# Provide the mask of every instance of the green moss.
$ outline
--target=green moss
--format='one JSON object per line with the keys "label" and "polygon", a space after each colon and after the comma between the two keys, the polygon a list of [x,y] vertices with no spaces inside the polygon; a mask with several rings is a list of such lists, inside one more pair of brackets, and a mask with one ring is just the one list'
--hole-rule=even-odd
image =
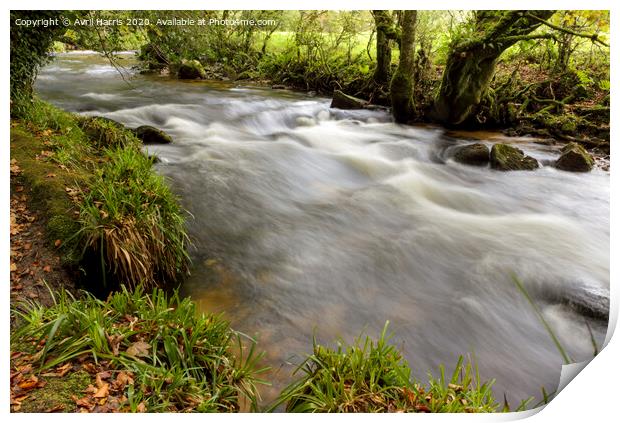
{"label": "green moss", "polygon": [[53,160],[53,156],[46,156],[41,153],[49,151],[55,154],[42,138],[29,134],[21,124],[11,129],[11,140],[10,144],[11,154],[11,159],[15,159],[22,172],[20,177],[22,182],[32,190],[31,201],[31,206],[47,219],[47,237],[52,246],[56,240],[61,240],[63,246],[62,250],[64,262],[75,262],[75,244],[72,240],[79,229],[75,213],[78,209],[67,193],[66,188],[86,185],[89,175],[82,170],[62,170]]}
{"label": "green moss", "polygon": [[78,124],[85,134],[94,144],[97,149],[116,147],[123,147],[132,145],[136,145],[138,141],[133,133],[121,124],[113,120],[101,117],[87,117],[78,119]]}
{"label": "green moss", "polygon": [[392,112],[397,123],[406,123],[413,117],[414,111],[414,106],[412,94],[413,92],[413,84],[412,77],[399,69],[395,73],[391,81],[390,90],[392,101]]}
{"label": "green moss", "polygon": [[517,148],[506,144],[499,143],[492,146],[490,157],[491,167],[494,169],[503,171],[512,170],[533,170],[538,168],[539,166],[538,162],[533,158],[524,154],[523,151]]}
{"label": "green moss", "polygon": [[63,377],[48,377],[44,379],[47,383],[41,388],[30,391],[29,396],[22,404],[21,412],[43,412],[58,406],[64,407],[59,411],[68,412],[72,412],[76,410],[76,405],[71,396],[75,396],[81,398],[85,395],[83,391],[92,383],[90,375],[86,372],[82,370],[75,372],[70,372]]}

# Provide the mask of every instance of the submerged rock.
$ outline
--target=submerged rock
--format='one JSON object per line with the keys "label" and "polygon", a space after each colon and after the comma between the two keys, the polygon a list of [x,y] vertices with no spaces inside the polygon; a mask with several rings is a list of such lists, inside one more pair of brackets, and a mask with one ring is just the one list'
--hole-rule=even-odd
{"label": "submerged rock", "polygon": [[534,170],[538,168],[539,164],[536,159],[525,155],[522,150],[507,144],[498,143],[498,144],[493,145],[490,155],[490,162],[493,169],[505,171],[512,170]]}
{"label": "submerged rock", "polygon": [[580,172],[587,172],[591,170],[594,164],[594,159],[582,146],[572,141],[561,149],[561,155],[555,163],[556,168],[567,171]]}
{"label": "submerged rock", "polygon": [[331,108],[346,109],[364,109],[368,104],[368,102],[364,100],[348,95],[339,90],[334,90],[332,102],[330,106]]}
{"label": "submerged rock", "polygon": [[488,164],[490,157],[490,153],[489,149],[485,144],[479,143],[471,144],[459,147],[455,150],[454,157],[454,161],[465,164],[482,166]]}
{"label": "submerged rock", "polygon": [[204,68],[200,62],[196,60],[191,60],[189,61],[184,61],[180,66],[178,70],[178,79],[206,79],[206,72]]}
{"label": "submerged rock", "polygon": [[172,143],[172,138],[167,134],[163,131],[151,126],[144,125],[139,127],[134,130],[136,137],[141,140],[145,144],[168,144]]}

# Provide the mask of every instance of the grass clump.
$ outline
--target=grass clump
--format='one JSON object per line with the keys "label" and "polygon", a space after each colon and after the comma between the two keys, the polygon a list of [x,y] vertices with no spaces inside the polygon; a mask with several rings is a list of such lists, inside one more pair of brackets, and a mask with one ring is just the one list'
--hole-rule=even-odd
{"label": "grass clump", "polygon": [[35,201],[47,218],[48,236],[52,244],[61,244],[68,264],[79,265],[85,272],[89,290],[104,293],[123,284],[132,287],[142,283],[152,286],[163,286],[176,282],[188,268],[187,239],[183,212],[163,179],[152,168],[153,160],[140,151],[141,144],[133,133],[118,123],[105,118],[81,117],[63,111],[47,103],[34,99],[21,118],[12,122],[11,139],[11,156],[22,170],[23,179],[33,190]]}
{"label": "grass clump", "polygon": [[176,293],[168,296],[159,288],[146,295],[139,286],[133,293],[124,288],[103,301],[87,294],[83,299],[77,300],[65,292],[59,293],[54,306],[47,308],[34,304],[21,304],[11,311],[17,315],[20,325],[11,335],[12,348],[25,340],[37,345],[38,351],[30,356],[30,365],[44,375],[55,368],[94,369],[99,387],[95,394],[76,401],[80,406],[89,405],[91,400],[95,412],[102,397],[118,407],[117,411],[216,411],[220,412],[239,411],[244,400],[255,407],[257,398],[256,386],[258,374],[263,370],[256,367],[262,355],[256,354],[253,341],[249,348],[242,347],[241,335],[231,330],[228,323],[218,316],[198,314],[194,303],[188,299],[181,300]]}
{"label": "grass clump", "polygon": [[134,287],[141,283],[156,286],[175,281],[178,274],[186,272],[189,259],[186,248],[188,240],[184,224],[184,217],[175,197],[167,186],[163,178],[152,170],[152,160],[141,153],[138,148],[121,148],[106,150],[104,164],[98,169],[80,206],[81,236],[84,240],[85,247],[100,257],[102,269],[107,269],[116,279]]}
{"label": "grass clump", "polygon": [[387,323],[380,337],[375,343],[368,336],[363,340],[359,337],[352,346],[344,346],[340,342],[335,350],[319,345],[314,340],[314,351],[297,370],[304,373],[303,377],[288,386],[281,394],[272,407],[274,409],[284,403],[288,412],[499,412],[499,404],[494,400],[491,390],[492,381],[482,383],[475,367],[470,363],[466,364],[460,359],[450,379],[446,380],[443,367],[440,378],[430,377],[428,387],[411,380],[411,368],[394,346],[388,344]]}

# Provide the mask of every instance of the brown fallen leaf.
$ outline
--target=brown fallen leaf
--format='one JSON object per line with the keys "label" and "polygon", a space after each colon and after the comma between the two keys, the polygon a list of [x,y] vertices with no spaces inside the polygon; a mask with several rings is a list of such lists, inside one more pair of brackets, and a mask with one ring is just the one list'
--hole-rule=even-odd
{"label": "brown fallen leaf", "polygon": [[11,405],[20,405],[23,401],[29,397],[29,394],[25,394],[27,395],[23,395],[15,397],[14,398],[11,394],[11,399],[10,401]]}
{"label": "brown fallen leaf", "polygon": [[91,400],[87,397],[79,398],[77,396],[73,395],[71,397],[78,407],[82,407],[90,409],[94,407],[94,405],[89,401]]}
{"label": "brown fallen leaf", "polygon": [[61,404],[59,404],[45,410],[44,412],[49,413],[63,411],[65,407]]}
{"label": "brown fallen leaf", "polygon": [[43,267],[43,271],[48,273],[52,271],[50,270],[52,270],[50,265],[46,265]]}
{"label": "brown fallen leaf", "polygon": [[112,350],[114,356],[118,356],[119,354],[119,350],[121,341],[124,339],[124,335],[108,335],[106,334],[107,339],[110,346]]}
{"label": "brown fallen leaf", "polygon": [[116,379],[113,383],[115,389],[118,390],[124,390],[125,386],[129,384],[130,385],[134,384],[134,380],[131,373],[123,371],[121,371],[117,374]]}
{"label": "brown fallen leaf", "polygon": [[148,351],[151,347],[151,345],[143,341],[137,341],[127,348],[126,353],[133,357],[146,357],[149,355]]}
{"label": "brown fallen leaf", "polygon": [[97,371],[93,363],[91,362],[89,362],[82,365],[82,366],[85,371],[91,374],[93,374],[97,373]]}
{"label": "brown fallen leaf", "polygon": [[93,396],[95,398],[104,398],[108,396],[109,394],[109,384],[107,383],[103,383],[103,384],[97,391]]}
{"label": "brown fallen leaf", "polygon": [[15,263],[11,263],[10,266],[10,271],[13,272],[17,271],[17,265]]}
{"label": "brown fallen leaf", "polygon": [[59,239],[58,239],[54,242],[54,246],[57,247],[59,247],[62,243],[63,242]]}
{"label": "brown fallen leaf", "polygon": [[142,413],[146,412],[146,406],[144,402],[142,402],[137,406],[136,410],[138,413]]}

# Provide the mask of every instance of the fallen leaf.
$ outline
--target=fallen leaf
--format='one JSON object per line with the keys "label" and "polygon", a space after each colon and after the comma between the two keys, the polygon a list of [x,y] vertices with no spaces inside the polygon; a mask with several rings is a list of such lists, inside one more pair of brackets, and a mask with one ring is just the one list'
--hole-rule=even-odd
{"label": "fallen leaf", "polygon": [[51,266],[47,265],[43,267],[43,271],[48,273],[51,272]]}
{"label": "fallen leaf", "polygon": [[63,411],[64,409],[64,405],[60,404],[59,404],[45,410],[44,412],[49,413]]}
{"label": "fallen leaf", "polygon": [[20,405],[23,401],[29,397],[29,394],[25,394],[27,395],[23,395],[15,397],[14,398],[11,394],[11,402],[10,400],[11,405]]}
{"label": "fallen leaf", "polygon": [[146,412],[146,406],[144,402],[142,402],[137,406],[136,410],[137,412],[142,413]]}
{"label": "fallen leaf", "polygon": [[121,371],[117,374],[116,379],[113,383],[116,390],[124,390],[125,386],[129,384],[131,386],[134,382],[133,375],[130,373],[123,371]]}
{"label": "fallen leaf", "polygon": [[11,263],[10,266],[10,271],[13,272],[17,271],[17,267],[15,263]]}
{"label": "fallen leaf", "polygon": [[98,373],[93,363],[89,362],[82,365],[83,369],[89,373],[92,374]]}
{"label": "fallen leaf", "polygon": [[107,383],[103,383],[103,384],[97,391],[93,396],[95,398],[104,398],[108,396],[109,394],[109,384]]}
{"label": "fallen leaf", "polygon": [[124,339],[124,335],[108,335],[106,334],[107,339],[110,346],[112,350],[114,356],[118,356],[119,354],[119,350],[121,341]]}
{"label": "fallen leaf", "polygon": [[61,245],[62,241],[59,239],[58,239],[54,242],[54,246],[57,247],[59,247]]}
{"label": "fallen leaf", "polygon": [[148,351],[151,347],[151,345],[143,341],[137,341],[127,348],[126,352],[129,356],[136,357],[146,357],[149,355]]}
{"label": "fallen leaf", "polygon": [[89,409],[94,407],[94,406],[90,401],[88,397],[78,398],[74,395],[72,395],[72,398],[78,407],[82,407],[87,408]]}

